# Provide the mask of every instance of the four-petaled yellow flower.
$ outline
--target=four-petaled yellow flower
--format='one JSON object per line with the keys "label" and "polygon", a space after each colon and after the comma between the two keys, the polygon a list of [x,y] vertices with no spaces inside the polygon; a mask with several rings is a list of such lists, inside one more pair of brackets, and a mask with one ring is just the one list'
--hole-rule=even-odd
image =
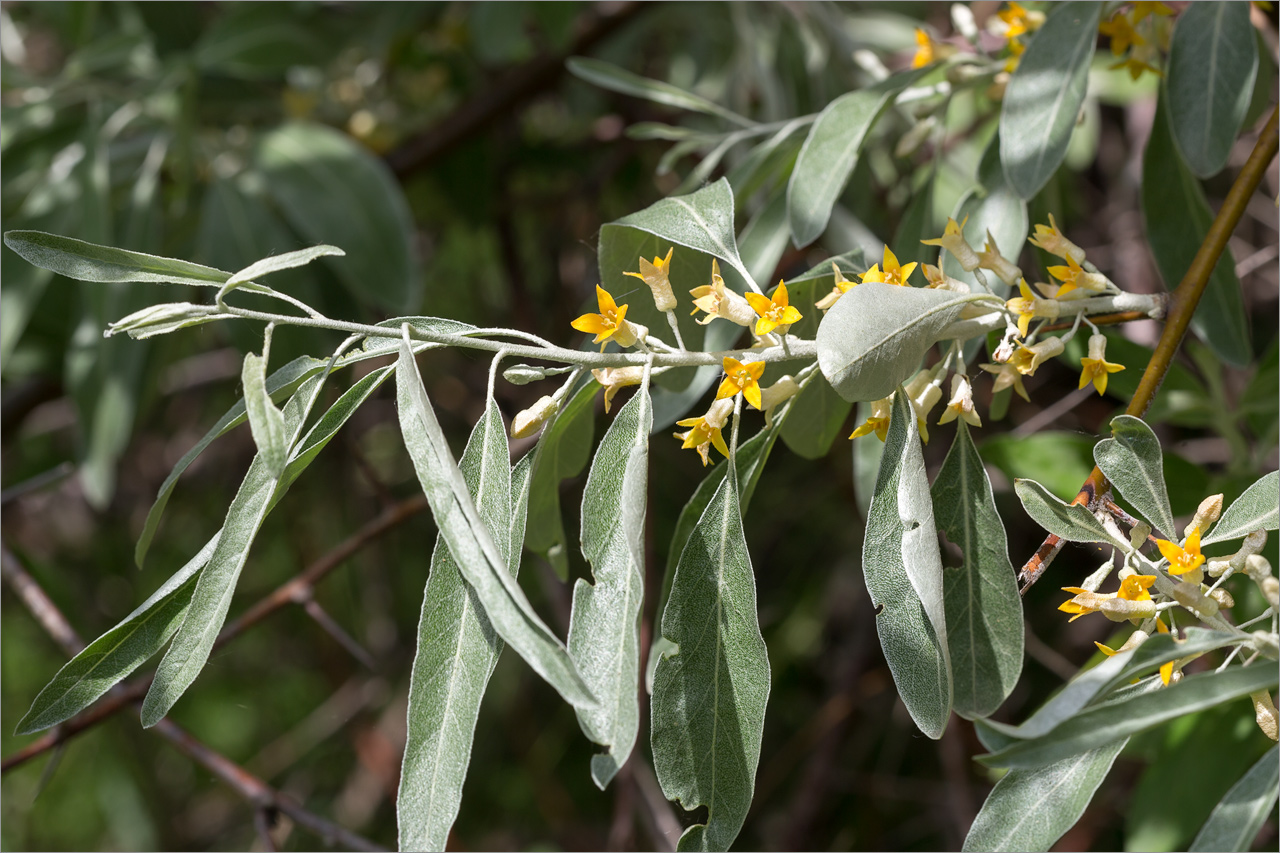
{"label": "four-petaled yellow flower", "polygon": [[1182,575],[1197,569],[1205,562],[1205,557],[1200,551],[1201,532],[1195,528],[1186,538],[1182,547],[1171,541],[1165,540],[1157,540],[1156,544],[1163,557],[1170,562],[1169,573],[1175,575]]}
{"label": "four-petaled yellow flower", "polygon": [[1106,290],[1106,277],[1099,273],[1091,273],[1087,271],[1072,257],[1066,257],[1067,265],[1058,265],[1047,267],[1048,272],[1063,283],[1053,298],[1062,299],[1067,294],[1078,289],[1086,291],[1099,292]]}
{"label": "four-petaled yellow flower", "polygon": [[1078,388],[1083,390],[1091,381],[1100,395],[1105,394],[1109,374],[1126,370],[1124,365],[1107,362],[1105,356],[1106,337],[1100,334],[1095,334],[1090,337],[1088,344],[1088,356],[1081,358],[1082,370]]}
{"label": "four-petaled yellow flower", "polygon": [[917,49],[912,62],[912,68],[920,68],[929,65],[937,58],[934,47],[934,42],[925,30],[917,27],[915,31],[915,40],[917,44]]}
{"label": "four-petaled yellow flower", "polygon": [[860,275],[862,283],[879,282],[902,286],[908,286],[908,279],[918,265],[915,261],[901,266],[896,256],[886,244],[883,254],[883,271],[880,266],[874,264],[867,272]]}
{"label": "four-petaled yellow flower", "polygon": [[1023,374],[1019,372],[1015,364],[1011,363],[999,364],[984,363],[980,365],[981,369],[994,375],[993,392],[998,393],[1008,387],[1013,387],[1014,391],[1025,400],[1029,401],[1029,396],[1022,380]]}
{"label": "four-petaled yellow flower", "polygon": [[761,294],[750,292],[743,294],[759,318],[755,326],[755,334],[758,336],[766,334],[780,327],[787,327],[803,318],[795,307],[789,305],[786,285],[781,280],[771,299]]}
{"label": "four-petaled yellow flower", "polygon": [[1066,238],[1058,228],[1052,214],[1049,214],[1050,225],[1036,224],[1034,236],[1029,239],[1030,243],[1052,254],[1065,258],[1074,258],[1078,264],[1083,264],[1085,257],[1085,252],[1075,244]]}
{"label": "four-petaled yellow flower", "polygon": [[1045,19],[1043,13],[1037,12],[1030,12],[1017,2],[1010,0],[1005,9],[997,12],[997,17],[1004,25],[1003,36],[1011,40],[1028,32],[1038,29]]}
{"label": "four-petaled yellow flower", "polygon": [[[1069,622],[1089,613],[1103,612],[1110,618],[1119,616],[1118,622],[1128,617],[1135,608],[1129,607],[1107,605],[1112,601],[1139,602],[1148,602],[1152,600],[1148,591],[1157,578],[1153,575],[1135,575],[1126,577],[1122,582],[1119,591],[1115,593],[1099,593],[1078,587],[1064,587],[1063,591],[1072,592],[1073,598],[1058,606],[1060,611],[1073,614]],[[1147,609],[1154,609],[1149,605]]]}
{"label": "four-petaled yellow flower", "polygon": [[758,382],[766,366],[765,362],[757,361],[744,364],[731,357],[724,357],[723,366],[726,376],[719,387],[716,397],[717,400],[731,397],[741,392],[749,404],[758,409],[762,409],[761,396],[761,389]]}
{"label": "four-petaled yellow flower", "polygon": [[682,440],[682,449],[696,449],[700,456],[704,467],[709,463],[709,450],[712,445],[727,459],[731,454],[723,438],[721,428],[710,424],[705,416],[677,421],[677,425],[691,427],[688,431],[681,433],[675,433],[675,437]]}
{"label": "four-petaled yellow flower", "polygon": [[864,423],[855,429],[849,438],[851,440],[874,432],[881,442],[885,442],[890,421],[892,396],[872,402],[872,413]]}
{"label": "four-petaled yellow flower", "polygon": [[817,309],[825,311],[832,307],[839,298],[859,283],[846,278],[836,263],[832,261],[833,277],[833,290],[814,304]]}
{"label": "four-petaled yellow flower", "polygon": [[945,227],[943,236],[939,238],[920,240],[922,244],[942,247],[953,256],[965,271],[969,272],[979,267],[981,263],[979,256],[966,241],[963,232],[964,227],[967,222],[967,217],[958,224],[953,218],[949,218]]}
{"label": "four-petaled yellow flower", "polygon": [[665,258],[654,257],[652,263],[646,261],[643,257],[639,258],[640,272],[627,272],[623,274],[641,279],[648,285],[652,292],[657,309],[663,312],[674,309],[677,303],[673,293],[669,278],[670,266],[674,250],[673,245],[669,250]]}
{"label": "four-petaled yellow flower", "polygon": [[609,293],[598,285],[596,286],[599,314],[585,314],[572,321],[571,326],[578,331],[594,334],[596,336],[592,343],[601,343],[603,352],[605,342],[612,338],[621,346],[633,346],[636,342],[636,337],[631,324],[624,319],[628,305],[617,305]]}
{"label": "four-petaled yellow flower", "polygon": [[1018,315],[1017,326],[1021,337],[1027,337],[1030,321],[1035,317],[1056,318],[1060,313],[1060,307],[1056,300],[1037,298],[1024,279],[1019,279],[1018,285],[1021,296],[1006,301],[1006,309]]}
{"label": "four-petaled yellow flower", "polygon": [[1131,45],[1142,45],[1147,42],[1134,28],[1129,16],[1122,13],[1117,12],[1112,18],[1099,24],[1098,29],[1100,33],[1110,38],[1110,50],[1114,56],[1122,56]]}
{"label": "four-petaled yellow flower", "polygon": [[1140,0],[1134,2],[1131,13],[1134,24],[1139,23],[1147,17],[1152,15],[1165,16],[1170,16],[1174,15],[1174,10],[1166,4],[1157,0]]}
{"label": "four-petaled yellow flower", "polygon": [[696,321],[700,324],[706,325],[719,316],[741,326],[749,327],[756,322],[756,315],[744,298],[734,290],[727,288],[719,271],[718,262],[713,258],[712,267],[712,280],[710,285],[704,285],[691,289],[690,293],[694,298],[694,315],[700,310],[706,312],[707,316]]}

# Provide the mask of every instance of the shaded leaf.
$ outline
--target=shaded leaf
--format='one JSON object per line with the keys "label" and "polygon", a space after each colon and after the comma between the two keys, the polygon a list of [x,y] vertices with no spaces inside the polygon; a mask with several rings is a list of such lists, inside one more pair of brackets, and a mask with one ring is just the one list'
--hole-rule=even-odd
{"label": "shaded leaf", "polygon": [[252,353],[247,353],[244,359],[241,376],[247,413],[253,438],[259,454],[272,477],[278,477],[284,466],[288,449],[286,443],[291,437],[286,435],[283,414],[271,401],[265,385],[265,362],[263,358]]}
{"label": "shaded leaf", "polygon": [[229,273],[181,260],[156,256],[92,243],[37,231],[9,231],[4,234],[4,243],[30,263],[73,279],[92,282],[141,282],[185,284],[197,286],[221,286],[230,277]]}
{"label": "shaded leaf", "polygon": [[921,732],[934,739],[941,738],[951,712],[953,684],[947,637],[943,575],[932,506],[916,419],[904,392],[896,394],[881,464],[868,514],[863,551],[863,574],[873,605],[877,607],[876,625],[882,648],[902,700]]}
{"label": "shaded leaf", "polygon": [[525,546],[547,558],[561,579],[567,579],[568,567],[559,491],[562,480],[579,475],[590,458],[594,429],[593,402],[600,389],[599,384],[589,378],[561,408],[553,423],[545,429],[539,441],[528,496],[528,528],[525,534]]}
{"label": "shaded leaf", "polygon": [[852,408],[852,404],[841,397],[822,376],[818,375],[813,378],[797,396],[792,405],[795,415],[788,418],[782,429],[781,437],[791,451],[804,458],[817,459],[825,456],[838,436]]}
{"label": "shaded leaf", "polygon": [[1248,851],[1263,823],[1272,811],[1280,791],[1280,762],[1278,758],[1279,747],[1273,746],[1263,757],[1259,759],[1227,793],[1214,809],[1211,815],[1190,846],[1190,851]]}
{"label": "shaded leaf", "polygon": [[640,76],[607,62],[585,57],[571,57],[566,62],[567,69],[579,78],[602,88],[672,107],[715,116],[743,126],[750,125],[750,121],[719,105],[665,82]]}
{"label": "shaded leaf", "polygon": [[1162,452],[1159,440],[1142,419],[1121,414],[1111,421],[1112,437],[1099,442],[1094,449],[1094,458],[1100,470],[1118,489],[1120,493],[1142,516],[1167,537],[1175,537],[1174,520],[1165,484]]}
{"label": "shaded leaf", "polygon": [[1030,199],[1047,183],[1063,160],[1087,89],[1089,66],[1093,55],[1102,4],[1090,2],[1070,2],[1055,8],[1029,43],[1006,87],[1000,119],[1000,156],[1010,188],[1023,199]]}

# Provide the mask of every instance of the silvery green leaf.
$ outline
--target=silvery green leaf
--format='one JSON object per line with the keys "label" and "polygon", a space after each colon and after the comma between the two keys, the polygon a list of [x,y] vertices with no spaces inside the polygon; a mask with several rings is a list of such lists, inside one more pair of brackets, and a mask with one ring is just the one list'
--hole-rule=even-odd
{"label": "silvery green leaf", "polygon": [[1273,471],[1265,475],[1254,483],[1222,513],[1218,522],[1202,540],[1202,545],[1242,538],[1257,530],[1276,530],[1280,524],[1280,472]]}
{"label": "silvery green leaf", "polygon": [[1175,20],[1166,73],[1170,115],[1175,139],[1192,172],[1203,179],[1214,175],[1224,167],[1248,109],[1258,68],[1257,48],[1248,4],[1196,2],[1190,4]]}
{"label": "silvery green leaf", "polygon": [[254,353],[246,353],[242,369],[242,383],[247,413],[254,441],[262,460],[273,478],[279,476],[285,464],[289,438],[286,434],[283,414],[272,402],[266,389],[265,360]]}
{"label": "silvery green leaf", "polygon": [[183,303],[164,303],[147,307],[110,324],[104,334],[110,336],[124,332],[138,341],[218,320],[231,319],[236,315],[222,312],[215,306]]}
{"label": "silvery green leaf", "polygon": [[594,432],[593,402],[601,387],[592,379],[587,379],[561,408],[554,422],[544,430],[538,444],[528,495],[528,525],[525,534],[525,546],[547,558],[562,580],[568,577],[568,565],[559,492],[561,481],[579,474],[589,461]]}
{"label": "silvery green leaf", "polygon": [[787,247],[788,239],[786,196],[779,192],[746,223],[738,239],[741,259],[754,281],[763,282],[766,291],[777,283],[770,280]]}
{"label": "silvery green leaf", "polygon": [[195,556],[131,613],[91,643],[61,668],[51,681],[37,696],[30,709],[18,725],[16,734],[23,735],[46,729],[68,719],[90,705],[162,648],[183,621],[195,584],[195,576],[208,563],[220,534],[216,534]]}
{"label": "silvery green leaf", "polygon": [[346,252],[335,246],[322,244],[313,247],[292,251],[262,259],[238,271],[228,278],[222,289],[225,294],[240,285],[279,271],[304,266],[322,256],[344,256]]}
{"label": "silvery green leaf", "polygon": [[1274,746],[1260,758],[1228,792],[1217,805],[1189,848],[1192,851],[1248,851],[1263,823],[1272,812],[1280,792],[1280,746]]}
{"label": "silvery green leaf", "polygon": [[[227,614],[237,581],[259,528],[273,505],[280,469],[272,467],[260,449],[229,508],[214,552],[196,584],[186,615],[157,671],[155,678],[144,700],[141,714],[144,727],[151,727],[164,717],[198,675],[207,660]],[[282,414],[287,447],[298,433],[322,387],[327,373],[308,378],[291,398]]]}
{"label": "silvery green leaf", "polygon": [[[465,581],[442,533],[437,536],[424,594],[408,699],[407,738],[396,805],[399,829],[399,845],[402,850],[444,850],[450,829],[458,813],[482,697],[503,645],[487,618],[475,591]],[[512,523],[512,478],[504,422],[492,397],[474,430],[458,465],[480,516],[490,531],[509,529]],[[504,556],[510,558],[511,536],[496,535],[493,541]]]}
{"label": "silvery green leaf", "polygon": [[841,297],[823,318],[817,333],[818,362],[822,373],[841,396],[851,402],[872,401],[884,398],[915,372],[927,350],[941,339],[945,331],[967,306],[986,302],[994,304],[998,301],[986,294],[961,294],[931,289],[907,287],[868,281],[853,287]]}
{"label": "silvery green leaf", "polygon": [[20,256],[34,265],[77,280],[105,283],[116,282],[143,282],[184,284],[196,286],[221,286],[230,277],[229,273],[194,263],[106,246],[37,231],[15,231],[5,232],[4,242]]}
{"label": "silvery green leaf", "polygon": [[787,203],[792,239],[798,248],[810,244],[826,230],[834,205],[853,171],[862,145],[870,129],[898,93],[921,75],[922,69],[915,69],[898,73],[868,88],[845,93],[828,104],[814,122],[800,151],[788,186]]}
{"label": "silvery green leaf", "polygon": [[1006,87],[1000,119],[1000,155],[1010,187],[1023,199],[1030,199],[1047,183],[1063,160],[1087,89],[1089,67],[1093,55],[1102,4],[1090,2],[1073,2],[1057,7],[1031,39]]}
{"label": "silvery green leaf", "polygon": [[[498,550],[491,533],[479,515],[429,402],[410,345],[402,340],[397,368],[397,399],[400,424],[407,449],[440,531],[464,579],[476,593],[485,614],[499,635],[545,680],[575,707],[592,706],[596,701],[563,645],[537,615],[507,569],[506,557]],[[510,536],[505,526],[502,535]]]}
{"label": "silvery green leaf", "polygon": [[1022,668],[1024,632],[1021,599],[1008,553],[1004,526],[998,514],[987,475],[967,427],[961,420],[952,447],[935,479],[932,496],[935,519],[948,540],[962,550],[962,566],[943,568],[948,649],[952,666],[955,711],[967,719],[988,714],[1000,706],[1016,684]]}
{"label": "silvery green leaf", "polygon": [[995,785],[970,828],[962,849],[966,851],[1047,851],[1077,822],[1110,769],[1116,757],[1127,742],[1127,738],[1049,764],[1010,770]]}
{"label": "silvery green leaf", "polygon": [[1111,422],[1112,438],[1101,441],[1094,447],[1094,458],[1100,470],[1139,513],[1166,537],[1175,538],[1174,521],[1164,479],[1162,450],[1158,439],[1147,424],[1138,418],[1121,414]]}
{"label": "silvery green leaf", "polygon": [[757,619],[754,577],[742,527],[736,470],[731,465],[698,524],[692,531],[678,563],[671,595],[662,617],[662,635],[678,648],[659,660],[654,677],[650,719],[654,766],[665,797],[679,801],[686,810],[707,807],[707,823],[690,826],[679,839],[679,850],[727,850],[742,827],[752,799],[770,682],[769,662]]}
{"label": "silvery green leaf", "polygon": [[652,414],[646,383],[618,412],[596,451],[583,495],[581,540],[583,553],[591,566],[593,580],[579,579],[574,585],[568,649],[585,681],[600,701],[596,708],[577,710],[580,725],[589,738],[607,749],[591,757],[591,776],[602,791],[629,757],[639,729],[640,620],[644,589],[644,545],[648,452]]}
{"label": "silvery green leaf", "polygon": [[1071,542],[1110,542],[1111,538],[1103,526],[1085,506],[1077,504],[1066,504],[1035,480],[1017,479],[1014,484],[1016,493],[1029,516],[1045,530]]}
{"label": "silvery green leaf", "polygon": [[751,125],[750,121],[715,103],[665,82],[640,76],[607,62],[585,57],[570,57],[565,65],[572,74],[599,87],[680,109],[712,115],[742,126]]}
{"label": "silvery green leaf", "polygon": [[1186,715],[1263,690],[1274,690],[1280,676],[1270,661],[1249,666],[1234,666],[1220,672],[1212,671],[1191,675],[1166,688],[1104,703],[1083,711],[1064,721],[1040,737],[1015,742],[993,753],[979,756],[977,760],[990,767],[1028,768],[1061,760]]}
{"label": "silvery green leaf", "polygon": [[852,404],[841,397],[822,375],[814,377],[796,397],[793,404],[795,416],[788,418],[781,434],[783,441],[791,451],[804,458],[817,459],[826,456],[848,417]]}
{"label": "silvery green leaf", "polygon": [[951,712],[953,684],[948,646],[941,559],[916,417],[902,390],[895,397],[874,496],[868,512],[863,552],[863,576],[873,604],[877,609],[876,624],[880,643],[900,695],[913,720],[923,733],[936,740],[941,737]]}
{"label": "silvery green leaf", "polygon": [[[406,322],[413,330],[434,334],[463,335],[476,329],[473,325],[459,321],[443,318],[420,316],[398,317],[378,322],[377,326],[395,330],[397,334],[393,336],[367,336],[361,346],[367,353],[383,353],[398,350],[400,339],[399,331]],[[438,344],[422,344],[415,347],[415,351],[424,351],[416,347],[434,348]]]}
{"label": "silvery green leaf", "polygon": [[658,201],[643,210],[602,226],[600,241],[602,245],[608,237],[606,231],[611,228],[628,227],[647,232],[667,241],[705,253],[720,259],[750,281],[750,274],[739,255],[734,228],[734,203],[732,191],[726,179],[722,178],[706,187],[687,195],[669,197]]}

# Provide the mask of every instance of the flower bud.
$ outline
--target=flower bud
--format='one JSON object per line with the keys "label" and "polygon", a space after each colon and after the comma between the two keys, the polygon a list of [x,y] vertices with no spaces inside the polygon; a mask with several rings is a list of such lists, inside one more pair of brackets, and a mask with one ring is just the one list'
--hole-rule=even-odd
{"label": "flower bud", "polygon": [[966,272],[970,272],[978,268],[981,262],[978,255],[967,242],[963,234],[963,222],[958,224],[953,219],[949,219],[942,237],[933,239],[922,240],[922,244],[939,246],[951,254]]}
{"label": "flower bud", "polygon": [[929,288],[934,289],[960,293],[971,293],[971,288],[968,283],[951,277],[942,271],[940,267],[927,263],[922,265],[923,273],[928,283]]}
{"label": "flower bud", "polygon": [[1257,583],[1264,597],[1273,609],[1280,609],[1280,580],[1272,576],[1267,576]]}
{"label": "flower bud", "polygon": [[108,325],[103,334],[105,338],[123,332],[135,339],[145,339],[169,333],[184,328],[235,316],[221,311],[214,305],[203,305],[181,302],[177,303],[165,303],[149,306]]}
{"label": "flower bud", "polygon": [[1259,727],[1268,737],[1274,741],[1280,740],[1278,729],[1278,714],[1277,709],[1268,691],[1260,691],[1250,695],[1255,711],[1255,719]]}
{"label": "flower bud", "polygon": [[513,420],[511,426],[511,438],[525,438],[536,434],[548,420],[554,416],[558,410],[559,404],[555,399],[549,396],[543,396],[531,407],[518,413]]}
{"label": "flower bud", "polygon": [[771,427],[773,410],[779,405],[797,394],[800,389],[792,376],[784,375],[767,388],[763,388],[761,395],[766,427]]}
{"label": "flower bud", "polygon": [[1153,600],[1147,599],[1134,601],[1121,598],[1109,598],[1100,602],[1098,608],[1110,621],[1117,622],[1148,618],[1156,614],[1156,605]]}
{"label": "flower bud", "polygon": [[1203,533],[1214,523],[1218,520],[1223,506],[1223,494],[1217,494],[1204,499],[1200,504],[1192,520],[1184,530],[1184,538],[1191,535],[1192,530],[1198,530]]}
{"label": "flower bud", "polygon": [[1220,608],[1227,609],[1233,608],[1235,603],[1233,598],[1228,591],[1222,588],[1217,588],[1208,593],[1208,596],[1216,602]]}
{"label": "flower bud", "polygon": [[627,367],[615,368],[593,369],[592,373],[597,382],[605,388],[604,405],[606,415],[610,410],[611,401],[621,388],[640,384],[643,379],[644,368],[640,366],[629,366]]}
{"label": "flower bud", "polygon": [[716,428],[723,428],[727,422],[728,418],[733,413],[734,403],[732,396],[714,401],[704,417],[706,423],[710,426]]}

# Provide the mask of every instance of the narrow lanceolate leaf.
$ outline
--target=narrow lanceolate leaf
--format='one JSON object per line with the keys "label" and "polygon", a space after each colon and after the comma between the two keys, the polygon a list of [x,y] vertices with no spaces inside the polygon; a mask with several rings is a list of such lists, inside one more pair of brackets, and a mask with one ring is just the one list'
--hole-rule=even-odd
{"label": "narrow lanceolate leaf", "polygon": [[[481,701],[502,646],[471,587],[465,581],[443,535],[437,536],[419,622],[417,650],[412,670],[407,717],[408,734],[397,801],[400,850],[443,850],[459,807]],[[513,497],[507,440],[500,412],[491,397],[458,464],[481,519],[495,535],[494,542],[504,557],[509,557],[510,535],[497,535],[509,529]]]}
{"label": "narrow lanceolate leaf", "polygon": [[69,718],[90,705],[162,648],[183,621],[195,584],[195,576],[208,562],[219,539],[217,533],[203,548],[135,610],[85,648],[62,668],[36,698],[26,716],[19,722],[16,735],[28,734],[48,728]]}
{"label": "narrow lanceolate leaf", "polygon": [[943,569],[947,638],[952,667],[955,712],[969,718],[990,714],[1004,701],[1018,680],[1022,665],[1024,632],[1021,603],[1013,568],[1008,556],[1004,526],[996,510],[990,483],[966,424],[961,422],[953,445],[935,481],[931,496],[937,525],[962,552],[963,566]]}
{"label": "narrow lanceolate leaf", "polygon": [[727,180],[722,178],[708,186],[690,194],[665,198],[642,210],[605,225],[602,229],[601,242],[605,241],[604,229],[620,226],[634,228],[651,233],[662,239],[709,254],[723,261],[737,271],[748,281],[752,279],[739,254],[734,227],[734,202],[732,190]]}
{"label": "narrow lanceolate leaf", "polygon": [[1189,848],[1193,851],[1248,851],[1262,825],[1275,806],[1280,788],[1280,747],[1272,747],[1227,793],[1217,805]]}
{"label": "narrow lanceolate leaf", "polygon": [[327,256],[343,256],[346,252],[335,246],[322,244],[316,246],[272,256],[258,261],[231,275],[224,286],[224,291],[228,291],[242,284],[279,271],[305,266],[320,257]]}
{"label": "narrow lanceolate leaf", "polygon": [[[1171,290],[1178,286],[1210,228],[1214,217],[1202,188],[1177,150],[1169,117],[1167,98],[1163,94],[1158,100],[1150,137],[1143,157],[1142,202],[1148,242],[1166,287]],[[1191,322],[1192,330],[1223,359],[1236,366],[1249,365],[1253,356],[1240,282],[1235,273],[1235,264],[1229,248],[1225,248],[1214,268]]]}
{"label": "narrow lanceolate leaf", "polygon": [[1044,186],[1064,159],[1086,91],[1089,66],[1093,55],[1101,4],[1090,2],[1071,2],[1057,8],[1033,37],[1008,83],[1003,101],[1000,123],[1001,158],[1010,187],[1023,199],[1030,199]]}
{"label": "narrow lanceolate leaf", "polygon": [[918,69],[894,75],[871,87],[846,93],[829,103],[821,112],[811,128],[798,156],[788,187],[787,204],[791,235],[796,246],[805,246],[817,239],[826,229],[835,203],[853,171],[862,145],[872,126],[900,91],[921,75]]}
{"label": "narrow lanceolate leaf", "polygon": [[1028,515],[1046,530],[1068,541],[1077,542],[1109,542],[1110,537],[1103,526],[1085,506],[1077,504],[1066,504],[1051,493],[1041,484],[1033,480],[1017,479],[1015,483],[1015,491]]}
{"label": "narrow lanceolate leaf", "polygon": [[599,87],[680,109],[716,116],[740,125],[751,125],[749,120],[711,101],[665,82],[640,76],[604,61],[583,57],[571,57],[566,63],[568,70],[576,76]]}
{"label": "narrow lanceolate leaf", "polygon": [[200,286],[221,286],[230,277],[229,273],[185,261],[105,246],[37,231],[9,231],[4,234],[4,243],[31,264],[77,280],[106,283],[131,282],[173,283]]}
{"label": "narrow lanceolate leaf", "polygon": [[533,469],[528,491],[528,529],[525,535],[525,543],[530,550],[545,556],[561,579],[567,579],[569,566],[559,493],[560,485],[564,479],[579,475],[589,460],[594,434],[594,412],[592,404],[601,387],[592,379],[588,379],[564,404],[554,421],[543,432],[532,461]]}
{"label": "narrow lanceolate leaf", "polygon": [[1011,770],[997,782],[973,823],[963,845],[963,851],[1046,851],[1077,822],[1110,769],[1116,757],[1127,742],[1128,738],[1043,766]]}
{"label": "narrow lanceolate leaf", "polygon": [[242,380],[245,396],[246,409],[254,441],[259,453],[272,476],[277,478],[283,469],[288,449],[286,443],[289,439],[286,435],[283,414],[272,402],[266,388],[265,362],[262,357],[247,352],[243,363]]}
{"label": "narrow lanceolate leaf", "polygon": [[1147,424],[1140,419],[1122,414],[1111,421],[1112,438],[1101,441],[1094,447],[1094,458],[1100,470],[1141,515],[1166,537],[1175,538],[1174,522],[1163,473],[1163,458],[1160,442]]}
{"label": "narrow lanceolate leaf", "polygon": [[967,305],[983,303],[1000,304],[993,297],[983,294],[959,295],[951,292],[868,282],[854,287],[844,294],[826,314],[819,327],[816,340],[820,370],[832,386],[843,398],[852,402],[873,401],[886,397],[916,370],[925,352],[942,338],[945,331]]}
{"label": "narrow lanceolate leaf", "polygon": [[1111,701],[1088,709],[1063,722],[1042,737],[1015,742],[996,752],[977,757],[981,763],[995,767],[1032,767],[1060,760],[1128,736],[1184,715],[1192,713],[1263,690],[1273,690],[1280,679],[1276,667],[1265,662],[1256,665],[1231,667],[1221,672],[1204,672],[1189,676],[1167,688]]}
{"label": "narrow lanceolate leaf", "polygon": [[882,649],[902,700],[920,730],[933,739],[941,738],[952,708],[952,679],[945,612],[943,575],[933,511],[916,418],[904,394],[899,392],[895,398],[874,495],[869,509],[863,552],[863,575],[873,604],[877,609],[876,624]]}
{"label": "narrow lanceolate leaf", "polygon": [[1192,172],[1204,179],[1223,169],[1248,109],[1258,64],[1257,48],[1248,4],[1194,2],[1176,19],[1166,73],[1170,112],[1176,141]]}
{"label": "narrow lanceolate leaf", "polygon": [[1265,475],[1253,484],[1223,512],[1218,522],[1203,540],[1202,545],[1241,538],[1257,530],[1276,530],[1280,525],[1280,472],[1273,471]]}
{"label": "narrow lanceolate leaf", "polygon": [[651,703],[651,740],[655,770],[665,795],[690,810],[706,806],[708,822],[689,827],[679,840],[679,850],[727,850],[742,827],[752,798],[770,682],[769,662],[757,618],[754,576],[744,536],[735,467],[728,464],[726,475],[688,540],[676,570],[671,597],[663,613],[661,634],[676,647],[657,663]]}
{"label": "narrow lanceolate leaf", "polygon": [[[272,469],[260,451],[255,457],[229,509],[216,547],[193,592],[186,616],[160,666],[143,704],[142,719],[144,727],[154,726],[164,716],[195,679],[206,662],[227,614],[237,581],[255,537],[272,505],[272,499],[277,487],[279,470]],[[291,438],[297,435],[324,382],[324,374],[308,379],[286,405],[283,415],[285,432]]]}
{"label": "narrow lanceolate leaf", "polygon": [[[575,667],[565,647],[535,613],[528,600],[507,569],[506,557],[499,551],[490,532],[480,516],[430,404],[409,344],[402,341],[397,367],[397,404],[403,438],[439,529],[464,579],[476,594],[484,612],[496,631],[533,669],[575,707],[592,706],[596,700]],[[509,535],[504,525],[503,536]]]}
{"label": "narrow lanceolate leaf", "polygon": [[594,741],[608,748],[606,752],[592,756],[590,773],[597,786],[603,789],[626,761],[634,745],[639,725],[640,623],[644,584],[644,539],[649,435],[652,417],[647,387],[642,386],[616,417],[598,447],[583,494],[581,547],[592,568],[593,582],[581,578],[575,583],[568,648],[581,674],[600,702],[597,707],[576,712],[584,732]]}

